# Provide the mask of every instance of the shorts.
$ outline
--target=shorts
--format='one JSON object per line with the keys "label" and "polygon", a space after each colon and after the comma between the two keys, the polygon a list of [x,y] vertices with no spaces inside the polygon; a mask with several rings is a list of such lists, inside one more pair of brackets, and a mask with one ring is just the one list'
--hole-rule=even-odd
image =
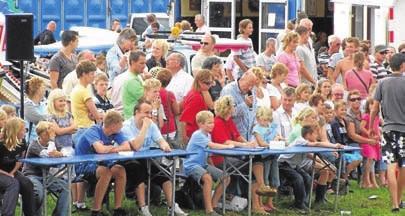
{"label": "shorts", "polygon": [[205,168],[201,167],[202,166],[197,166],[193,169],[191,171],[189,175],[192,178],[200,185],[202,185],[201,179],[203,175],[207,173],[210,174],[212,178],[215,182],[219,180],[223,175],[223,171],[218,168],[211,165],[209,165]]}
{"label": "shorts", "polygon": [[382,160],[388,164],[394,163],[398,163],[399,168],[400,167],[405,167],[405,132],[392,131],[388,131],[383,133],[383,140],[381,144],[382,146]]}
{"label": "shorts", "polygon": [[[146,159],[140,159],[142,160],[138,160],[128,161],[123,164],[125,165],[123,165],[126,171],[127,177],[127,183],[129,182],[132,186],[136,187],[140,184],[143,183],[147,183],[148,178],[147,161]],[[151,181],[156,184],[160,186],[162,186],[166,181],[170,181],[170,180],[166,175],[162,174],[157,174],[161,171],[160,170],[154,163],[151,163]],[[164,165],[160,164],[161,166],[165,167]]]}

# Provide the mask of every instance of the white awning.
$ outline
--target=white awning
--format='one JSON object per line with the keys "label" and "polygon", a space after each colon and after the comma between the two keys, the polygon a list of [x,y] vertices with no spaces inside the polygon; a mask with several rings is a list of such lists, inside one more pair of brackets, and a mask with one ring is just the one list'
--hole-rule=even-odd
{"label": "white awning", "polygon": [[343,3],[355,5],[365,5],[376,6],[387,7],[391,7],[395,5],[396,0],[331,0],[331,2],[339,3]]}

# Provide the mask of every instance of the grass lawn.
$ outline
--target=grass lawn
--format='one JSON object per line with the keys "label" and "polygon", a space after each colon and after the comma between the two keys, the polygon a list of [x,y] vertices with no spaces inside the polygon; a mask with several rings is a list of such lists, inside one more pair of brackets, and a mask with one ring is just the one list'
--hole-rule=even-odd
{"label": "grass lawn", "polygon": [[[391,208],[388,189],[387,188],[373,189],[363,189],[359,188],[357,182],[351,180],[350,189],[354,192],[339,197],[339,204],[337,212],[333,212],[333,203],[328,204],[319,211],[311,210],[311,215],[322,216],[332,216],[334,215],[339,216],[341,211],[351,211],[351,216],[386,216],[393,215],[390,210]],[[292,201],[293,197],[280,197],[275,200],[279,212],[270,215],[290,216],[295,215],[302,215],[297,212],[287,208]],[[138,215],[134,200],[125,200],[123,206],[131,215]],[[150,207],[151,213],[155,216],[163,216],[167,215],[167,209],[164,205],[160,207],[152,206]],[[54,200],[48,196],[48,215],[50,215],[55,204]],[[195,211],[185,210],[192,216],[199,216],[205,215],[203,210]],[[227,212],[226,216],[232,216],[247,215],[247,211],[238,213],[232,212]],[[83,216],[90,215],[90,211],[86,212],[74,213],[73,216]],[[333,195],[328,195],[328,199],[331,203],[335,200]],[[378,195],[377,199],[371,200],[367,198],[372,195]],[[113,208],[113,195],[111,192],[110,207]],[[87,199],[87,205],[91,207],[91,199]],[[20,207],[18,207],[16,215],[20,215]],[[399,214],[394,215],[405,215],[405,209]],[[107,209],[104,206],[104,212],[108,213]]]}

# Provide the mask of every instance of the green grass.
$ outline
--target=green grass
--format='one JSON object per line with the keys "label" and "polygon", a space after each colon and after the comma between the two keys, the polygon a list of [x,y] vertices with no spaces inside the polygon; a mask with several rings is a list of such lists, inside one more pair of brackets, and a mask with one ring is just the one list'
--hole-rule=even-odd
{"label": "green grass", "polygon": [[[329,203],[322,207],[320,211],[311,210],[311,215],[322,216],[339,216],[341,211],[351,211],[353,216],[387,216],[392,215],[390,210],[391,208],[388,189],[387,188],[373,189],[363,189],[359,188],[357,182],[351,181],[350,189],[354,193],[348,193],[347,195],[339,197],[339,203],[337,212],[333,212],[333,203]],[[293,197],[288,197],[277,197],[274,202],[279,209],[277,213],[272,213],[271,215],[287,216],[302,215],[297,212],[287,208],[292,203]],[[137,215],[137,208],[135,204],[135,201],[126,199],[123,204],[123,207],[132,215]],[[150,206],[151,213],[155,216],[167,216],[167,210],[166,206]],[[54,200],[48,196],[48,215],[50,215],[55,204]],[[194,211],[184,210],[192,216],[200,216],[205,215],[203,210]],[[228,211],[226,215],[231,216],[247,215],[247,211],[238,213]],[[83,216],[90,215],[90,211],[71,214],[75,216]],[[110,197],[110,208],[113,208],[113,195],[111,192]],[[334,195],[329,194],[327,199],[331,202],[334,202]],[[377,199],[373,200],[367,198],[372,195],[378,195]],[[87,199],[87,205],[91,207],[91,199]],[[16,215],[20,215],[20,207],[18,207]],[[405,208],[401,213],[395,215],[405,215]],[[108,214],[108,212],[104,205],[104,212]]]}

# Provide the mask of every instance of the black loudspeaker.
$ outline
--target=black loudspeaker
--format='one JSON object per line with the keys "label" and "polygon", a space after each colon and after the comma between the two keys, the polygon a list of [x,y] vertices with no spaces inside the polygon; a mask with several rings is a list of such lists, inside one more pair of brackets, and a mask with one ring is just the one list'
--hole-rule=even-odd
{"label": "black loudspeaker", "polygon": [[33,14],[11,14],[6,16],[6,38],[7,42],[6,55],[7,60],[26,60],[30,61],[34,58],[33,35]]}

